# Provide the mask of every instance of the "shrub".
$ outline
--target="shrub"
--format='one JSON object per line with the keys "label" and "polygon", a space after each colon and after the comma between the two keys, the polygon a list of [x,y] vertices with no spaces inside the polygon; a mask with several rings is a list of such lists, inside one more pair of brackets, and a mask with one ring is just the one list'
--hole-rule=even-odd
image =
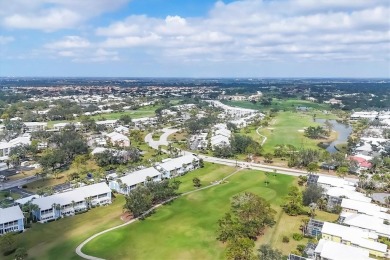
{"label": "shrub", "polygon": [[297,245],[297,250],[302,253],[303,253],[306,247],[305,245],[301,244],[299,245]]}
{"label": "shrub", "polygon": [[289,237],[285,236],[283,236],[282,241],[284,243],[289,243],[290,240]]}
{"label": "shrub", "polygon": [[23,190],[24,189],[27,188],[27,185],[22,185]]}
{"label": "shrub", "polygon": [[293,235],[293,239],[297,241],[299,241],[303,239],[303,235],[298,233],[294,233]]}

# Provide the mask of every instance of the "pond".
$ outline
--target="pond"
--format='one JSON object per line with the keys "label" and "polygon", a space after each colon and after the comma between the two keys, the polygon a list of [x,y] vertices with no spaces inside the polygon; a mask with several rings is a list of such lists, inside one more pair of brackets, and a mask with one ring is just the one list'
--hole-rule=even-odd
{"label": "pond", "polygon": [[[340,123],[335,120],[327,120],[333,124],[333,131],[336,131],[338,135],[337,134],[337,139],[330,143],[329,144],[326,149],[328,152],[333,153],[337,152],[337,150],[335,146],[342,143],[346,143],[350,134],[352,133],[352,127],[346,124]],[[326,119],[315,119],[315,122],[322,124],[326,121]]]}

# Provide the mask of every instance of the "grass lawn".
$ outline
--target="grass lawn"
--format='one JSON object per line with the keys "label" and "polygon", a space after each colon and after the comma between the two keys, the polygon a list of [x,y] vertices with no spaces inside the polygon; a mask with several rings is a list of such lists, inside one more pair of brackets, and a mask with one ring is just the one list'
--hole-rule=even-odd
{"label": "grass lawn", "polygon": [[311,108],[313,110],[330,110],[330,106],[327,104],[314,103],[309,101],[297,99],[291,99],[285,100],[273,99],[272,104],[269,106],[263,106],[259,101],[255,104],[249,101],[220,101],[223,103],[232,106],[254,109],[265,111],[274,108],[282,110],[291,110],[295,111],[297,106],[307,107]]}
{"label": "grass lawn", "polygon": [[179,188],[179,192],[181,193],[197,189],[193,184],[193,178],[198,177],[201,182],[201,187],[209,185],[213,182],[221,179],[236,171],[236,168],[228,166],[222,165],[206,162],[204,162],[204,167],[191,172],[179,178],[180,181],[182,182]]}
{"label": "grass lawn", "polygon": [[245,191],[256,193],[269,201],[273,207],[279,212],[276,217],[277,223],[272,230],[267,230],[265,236],[261,238],[258,243],[270,243],[287,254],[291,248],[297,246],[292,243],[288,248],[278,240],[281,234],[290,236],[292,241],[292,233],[299,232],[300,217],[291,217],[281,214],[280,206],[288,191],[288,186],[292,185],[295,180],[293,176],[280,175],[273,177],[268,177],[270,183],[266,188],[264,181],[266,177],[263,172],[252,170],[243,170],[230,178],[226,183],[181,197],[170,204],[158,209],[155,214],[144,220],[103,235],[93,240],[83,248],[83,252],[106,259],[224,259],[225,253],[225,245],[216,240],[217,221],[229,210],[231,197]]}
{"label": "grass lawn", "polygon": [[[124,196],[118,196],[111,205],[95,208],[85,213],[71,217],[65,218],[57,221],[44,224],[37,223],[33,224],[32,228],[23,233],[18,236],[19,240],[19,246],[28,249],[29,259],[37,259],[41,260],[48,259],[80,259],[75,253],[75,249],[79,244],[90,236],[100,231],[123,223],[120,219],[124,202]],[[11,255],[4,259],[14,259]]]}
{"label": "grass lawn", "polygon": [[303,131],[305,127],[314,126],[320,125],[318,123],[314,122],[312,116],[300,113],[290,112],[279,112],[268,127],[262,128],[258,131],[263,135],[267,136],[267,140],[263,147],[266,152],[270,152],[274,150],[275,146],[283,144],[290,144],[298,148],[302,147],[306,148],[310,148],[319,149],[317,145],[320,141],[324,141],[326,140],[312,139],[305,137]]}
{"label": "grass lawn", "polygon": [[[46,178],[35,181],[28,184],[26,190],[33,192],[35,192],[40,188],[52,186],[64,183],[67,181],[67,176],[72,173],[76,172],[80,172],[81,169],[79,170],[72,166],[70,166],[70,168],[58,174],[58,177],[56,178],[52,175],[50,175]],[[86,161],[84,165],[83,166],[88,170],[94,170],[99,168],[99,167],[93,159],[89,159],[91,160]]]}

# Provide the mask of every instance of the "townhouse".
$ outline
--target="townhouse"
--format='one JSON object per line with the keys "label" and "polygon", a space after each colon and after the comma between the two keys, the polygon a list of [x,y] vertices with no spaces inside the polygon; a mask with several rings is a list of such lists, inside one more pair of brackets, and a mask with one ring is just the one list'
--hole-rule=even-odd
{"label": "townhouse", "polygon": [[332,187],[325,191],[325,195],[327,199],[328,203],[327,205],[328,209],[332,209],[333,208],[337,205],[341,205],[343,198],[347,198],[353,200],[365,202],[369,203],[373,200],[372,199],[359,192],[351,190],[338,187]]}
{"label": "townhouse", "polygon": [[315,249],[315,254],[314,259],[319,260],[350,260],[354,259],[359,260],[367,260],[374,259],[369,257],[369,251],[361,248],[349,246],[344,244],[339,243],[323,239],[321,239]]}
{"label": "townhouse", "polygon": [[178,176],[183,175],[189,171],[193,170],[199,167],[199,158],[191,154],[189,154],[177,158],[166,160],[162,163],[156,166],[156,169],[162,173],[167,177],[169,178]]}
{"label": "townhouse", "polygon": [[72,125],[74,126],[76,130],[80,130],[82,126],[83,125],[79,122],[71,123],[73,122],[61,122],[63,123],[59,123],[53,124],[53,130],[56,131],[60,131],[62,130],[66,127]]}
{"label": "townhouse", "polygon": [[149,167],[149,168],[142,169],[131,173],[128,173],[127,175],[117,179],[109,182],[109,187],[114,190],[122,194],[127,194],[131,191],[136,188],[136,186],[140,184],[144,184],[147,181],[160,181],[164,178],[168,178],[170,176],[166,176],[162,173],[158,171],[153,167]]}
{"label": "townhouse", "polygon": [[111,120],[106,120],[100,121],[96,121],[96,125],[102,125],[109,128],[114,128],[116,125],[118,120],[113,119]]}
{"label": "townhouse", "polygon": [[24,216],[19,206],[15,206],[11,207],[5,208],[0,208],[0,235],[2,235],[9,232],[15,232],[24,231]]}
{"label": "townhouse", "polygon": [[91,185],[85,186],[69,191],[35,199],[31,202],[39,207],[38,209],[32,212],[35,218],[42,223],[62,217],[73,215],[77,212],[87,210],[93,206],[111,204],[111,190],[106,183],[98,183]]}
{"label": "townhouse", "polygon": [[388,212],[388,208],[382,207],[381,206],[366,202],[359,201],[343,198],[342,201],[341,205],[343,212],[355,213],[360,214],[365,214],[370,216],[374,216],[384,220],[390,221],[390,214],[386,213]]}
{"label": "townhouse", "polygon": [[2,159],[7,159],[9,154],[12,149],[18,146],[26,145],[30,145],[31,143],[31,138],[30,134],[24,134],[21,136],[13,139],[8,142],[0,142],[0,157],[5,157]]}
{"label": "townhouse", "polygon": [[339,222],[345,225],[352,227],[358,228],[372,232],[374,232],[378,234],[378,236],[390,238],[390,225],[384,223],[389,223],[385,221],[385,220],[375,216],[371,216],[364,214],[363,214],[345,212],[340,215]]}
{"label": "townhouse", "polygon": [[325,189],[326,190],[327,190],[334,187],[344,188],[343,189],[352,191],[356,190],[355,183],[351,181],[349,181],[345,179],[334,177],[322,176],[311,174],[310,174],[308,178],[308,185],[319,185]]}
{"label": "townhouse", "polygon": [[325,222],[322,228],[322,239],[323,239],[347,245],[364,249],[368,250],[371,255],[378,257],[387,257],[387,245],[377,242],[378,236],[375,232],[371,232],[367,230],[336,224],[328,222]]}

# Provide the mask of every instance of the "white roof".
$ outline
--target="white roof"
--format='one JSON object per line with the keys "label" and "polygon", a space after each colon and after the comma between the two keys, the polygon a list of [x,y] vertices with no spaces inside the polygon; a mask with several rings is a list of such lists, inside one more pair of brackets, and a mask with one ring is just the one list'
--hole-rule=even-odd
{"label": "white roof", "polygon": [[346,189],[353,190],[357,189],[354,187],[354,183],[341,178],[324,176],[320,175],[317,182],[319,184],[321,184],[333,187],[340,187]]}
{"label": "white roof", "polygon": [[344,198],[342,201],[341,206],[343,208],[354,210],[358,211],[357,212],[366,214],[371,216],[375,216],[384,219],[390,220],[390,214],[386,213],[388,209],[371,203],[363,202]]}
{"label": "white roof", "polygon": [[356,214],[352,213],[346,216],[345,215],[345,219],[343,223],[349,226],[355,227],[363,229],[370,230],[377,232],[379,234],[383,234],[389,237],[390,237],[390,225],[388,225],[384,224],[384,220],[374,216],[370,216],[365,214]]}
{"label": "white roof", "polygon": [[129,141],[129,138],[126,136],[120,133],[114,132],[108,134],[105,136],[108,136],[111,140],[115,142],[117,141],[126,140],[124,141]]}
{"label": "white roof", "polygon": [[17,203],[23,205],[37,198],[39,198],[39,195],[33,195],[31,196],[30,196],[16,200],[14,201]]}
{"label": "white roof", "polygon": [[171,171],[182,167],[183,164],[190,164],[194,160],[198,161],[199,159],[195,156],[191,154],[189,154],[176,158],[172,159],[166,162],[160,164],[159,166],[164,169],[168,171]]}
{"label": "white roof", "polygon": [[218,135],[224,135],[222,136],[230,137],[231,135],[231,131],[227,129],[219,129],[215,131],[215,134]]}
{"label": "white roof", "polygon": [[51,209],[53,204],[67,205],[72,203],[72,201],[78,202],[83,201],[88,197],[94,196],[105,193],[110,193],[111,191],[105,182],[95,184],[81,187],[67,192],[56,194],[50,196],[44,197],[39,198],[34,200],[34,204],[38,205],[41,210]]}
{"label": "white roof", "polygon": [[343,196],[349,199],[366,202],[371,202],[372,200],[371,198],[367,197],[362,193],[354,191],[349,190],[344,188],[336,187],[331,187],[333,188],[329,188],[326,193],[328,196],[337,197],[341,197]]}
{"label": "white roof", "polygon": [[364,260],[373,259],[369,257],[369,251],[365,249],[354,247],[339,243],[323,239],[321,239],[316,247],[315,252],[319,254],[322,258],[330,260]]}
{"label": "white roof", "polygon": [[357,245],[360,247],[369,249],[381,252],[387,252],[387,245],[378,242],[372,241],[378,239],[378,235],[376,233],[367,231],[368,230],[363,230],[358,228],[345,226],[333,223],[325,222],[321,232],[324,234],[328,234],[334,236],[342,238],[342,240],[349,241],[353,244]]}
{"label": "white roof", "polygon": [[101,147],[97,147],[90,153],[94,155],[95,154],[102,153],[107,150],[107,148]]}
{"label": "white roof", "polygon": [[145,181],[147,177],[151,177],[152,178],[156,176],[161,175],[161,173],[154,168],[153,167],[149,167],[149,168],[144,169],[137,171],[136,171],[125,176],[120,178],[125,185],[130,186],[145,182]]}
{"label": "white roof", "polygon": [[226,144],[230,144],[229,138],[223,135],[215,135],[210,138],[210,142],[212,146],[218,145],[223,143]]}
{"label": "white roof", "polygon": [[31,126],[47,126],[47,122],[24,122],[23,124],[28,127]]}
{"label": "white roof", "polygon": [[0,224],[1,224],[17,220],[25,218],[19,206],[14,206],[12,207],[4,208],[0,208]]}
{"label": "white roof", "polygon": [[108,120],[100,121],[96,121],[96,124],[114,124],[118,121],[114,119],[112,120]]}

